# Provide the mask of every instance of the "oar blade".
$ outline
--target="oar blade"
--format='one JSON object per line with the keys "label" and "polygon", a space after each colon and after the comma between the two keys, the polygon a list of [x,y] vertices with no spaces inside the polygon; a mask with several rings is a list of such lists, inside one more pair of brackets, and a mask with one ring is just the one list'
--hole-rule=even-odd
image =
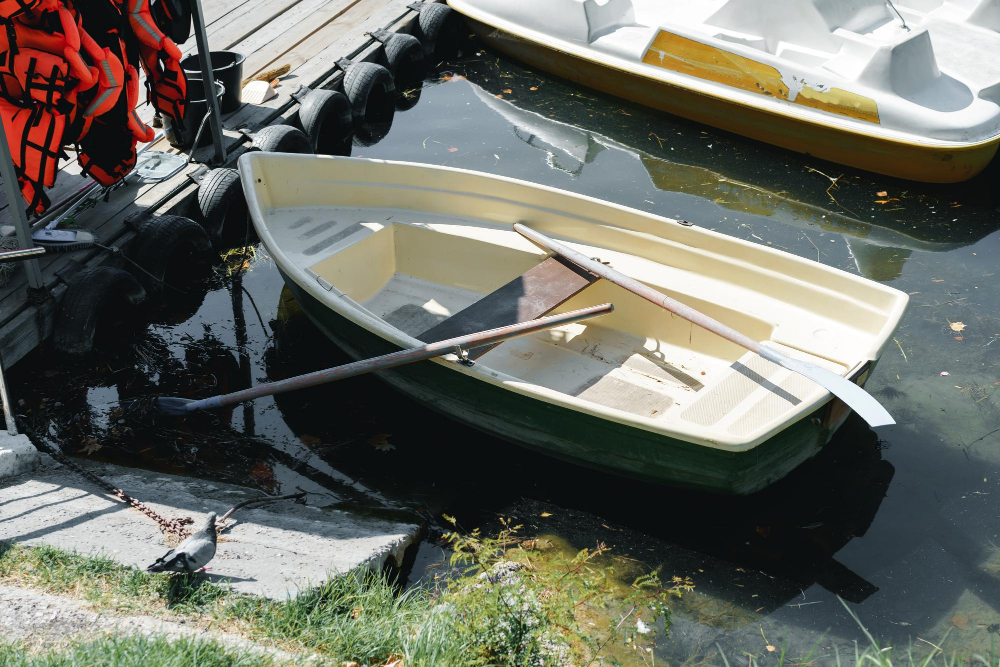
{"label": "oar blade", "polygon": [[761,347],[760,356],[808,378],[827,389],[846,404],[873,428],[895,424],[894,419],[878,401],[861,387],[842,376],[814,364],[789,357],[765,345]]}
{"label": "oar blade", "polygon": [[177,416],[189,414],[195,410],[190,405],[197,402],[191,399],[186,399],[178,397],[157,397],[154,402],[154,408],[158,411],[164,414]]}

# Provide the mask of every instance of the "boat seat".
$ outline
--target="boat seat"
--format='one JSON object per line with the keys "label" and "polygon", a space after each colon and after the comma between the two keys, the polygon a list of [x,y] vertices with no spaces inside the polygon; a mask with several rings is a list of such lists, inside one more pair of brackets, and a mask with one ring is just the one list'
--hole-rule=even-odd
{"label": "boat seat", "polygon": [[[419,340],[428,343],[532,320],[545,315],[598,280],[596,276],[559,257],[554,256],[548,258],[521,275],[472,304],[417,336]],[[470,359],[479,358],[494,346],[483,346],[468,351]]]}

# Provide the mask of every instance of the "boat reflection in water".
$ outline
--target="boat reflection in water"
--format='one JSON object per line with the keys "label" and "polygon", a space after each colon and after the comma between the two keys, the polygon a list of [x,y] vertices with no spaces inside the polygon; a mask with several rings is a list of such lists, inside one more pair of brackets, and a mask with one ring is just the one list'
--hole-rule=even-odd
{"label": "boat reflection in water", "polygon": [[[736,146],[706,146],[706,133],[681,124],[663,137],[649,131],[644,119],[615,114],[615,122],[601,123],[603,135],[557,118],[574,114],[562,105],[543,105],[553,118],[518,106],[507,95],[496,94],[486,85],[501,80],[511,86],[510,80],[472,70],[465,74],[478,100],[511,124],[514,134],[523,142],[545,153],[548,166],[576,177],[604,151],[618,151],[640,162],[655,189],[703,198],[727,210],[769,218],[801,230],[843,234],[859,272],[867,278],[883,281],[896,280],[912,251],[944,251],[972,244],[1000,228],[1000,213],[993,209],[990,192],[978,192],[979,182],[950,187],[951,194],[988,200],[962,205],[962,224],[953,226],[947,208],[958,204],[927,195],[910,195],[895,188],[912,187],[909,183],[891,181],[891,185],[853,186],[868,176],[830,176],[805,166],[801,171],[805,176],[794,177],[784,154],[775,171],[773,150],[746,142]],[[670,148],[670,161],[635,146],[642,140]],[[597,98],[588,100],[587,110],[609,106],[609,101]],[[877,195],[881,187],[892,187],[896,196]],[[658,130],[671,121],[657,118]],[[735,141],[712,136],[712,143]],[[550,82],[547,87],[567,87],[564,83]],[[760,183],[778,180],[778,188]],[[923,190],[933,192],[935,186],[919,185]],[[550,96],[561,97],[560,93],[549,89]],[[863,220],[861,211],[873,221]]]}

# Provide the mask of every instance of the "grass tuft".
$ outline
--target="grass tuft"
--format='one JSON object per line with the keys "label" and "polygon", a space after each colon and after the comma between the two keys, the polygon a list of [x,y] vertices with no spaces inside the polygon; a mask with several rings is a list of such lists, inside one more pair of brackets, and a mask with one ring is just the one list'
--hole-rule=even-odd
{"label": "grass tuft", "polygon": [[146,667],[153,664],[159,667],[189,667],[193,665],[200,667],[271,667],[278,664],[270,656],[233,649],[211,640],[192,638],[170,639],[160,636],[147,637],[142,635],[108,635],[101,638],[84,642],[75,642],[68,647],[32,654],[25,651],[15,644],[0,643],[0,667]]}

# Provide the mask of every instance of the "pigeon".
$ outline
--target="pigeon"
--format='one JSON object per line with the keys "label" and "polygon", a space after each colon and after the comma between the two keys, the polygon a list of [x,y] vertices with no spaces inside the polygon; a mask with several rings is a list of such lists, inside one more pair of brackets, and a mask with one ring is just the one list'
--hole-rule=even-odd
{"label": "pigeon", "polygon": [[159,572],[172,571],[189,573],[204,569],[216,553],[216,513],[208,514],[204,527],[199,531],[191,535],[175,548],[170,550],[145,569],[148,572]]}

